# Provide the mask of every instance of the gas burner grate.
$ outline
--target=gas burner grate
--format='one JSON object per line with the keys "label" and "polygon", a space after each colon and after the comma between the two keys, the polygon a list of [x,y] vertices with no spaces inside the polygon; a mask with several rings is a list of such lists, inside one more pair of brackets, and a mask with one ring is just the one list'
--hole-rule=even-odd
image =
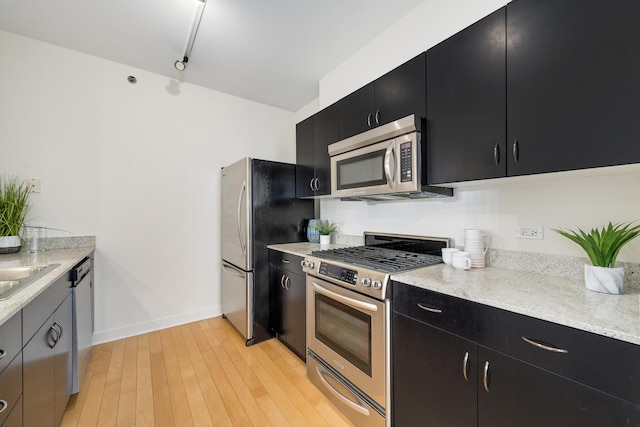
{"label": "gas burner grate", "polygon": [[404,251],[375,246],[358,246],[345,248],[314,251],[311,255],[324,259],[342,262],[373,269],[389,273],[398,272],[421,267],[442,263],[442,258],[436,255],[424,254]]}

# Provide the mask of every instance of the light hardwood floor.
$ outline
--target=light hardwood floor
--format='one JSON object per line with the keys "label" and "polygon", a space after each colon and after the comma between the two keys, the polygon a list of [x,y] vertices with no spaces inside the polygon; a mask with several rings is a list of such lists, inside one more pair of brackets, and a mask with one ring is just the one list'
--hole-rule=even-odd
{"label": "light hardwood floor", "polygon": [[70,399],[61,427],[118,426],[307,426],[348,427],[354,426],[307,380],[305,364],[275,338],[247,348],[243,339],[227,320],[219,317],[95,346],[79,393]]}

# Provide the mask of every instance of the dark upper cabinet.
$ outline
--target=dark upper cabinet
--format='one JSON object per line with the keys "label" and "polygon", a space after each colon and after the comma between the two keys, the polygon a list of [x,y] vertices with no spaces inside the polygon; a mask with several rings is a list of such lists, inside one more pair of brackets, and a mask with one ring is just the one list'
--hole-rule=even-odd
{"label": "dark upper cabinet", "polygon": [[515,0],[507,6],[507,95],[508,117],[507,131],[510,154],[507,170],[510,176],[640,162],[640,149],[637,113],[640,109],[640,26],[638,22],[640,3],[636,0],[592,0],[587,2],[579,0]]}
{"label": "dark upper cabinet", "polygon": [[427,157],[429,164],[427,171],[427,183],[432,184],[500,177],[505,176],[507,168],[506,147],[506,57],[505,24],[506,8],[502,8],[455,35],[428,50],[426,56],[427,106]]}
{"label": "dark upper cabinet", "polygon": [[389,123],[412,113],[419,117],[424,117],[426,108],[425,101],[425,54],[422,53],[372,82],[352,93],[339,101],[339,139],[344,139],[383,124]]}
{"label": "dark upper cabinet", "polygon": [[640,86],[636,83],[640,70],[640,27],[636,24],[640,11],[640,2],[629,0],[604,1],[554,0],[514,0],[505,7],[427,51],[428,184],[432,184],[580,169],[640,162],[640,144],[635,144],[638,134],[634,112],[640,110]]}
{"label": "dark upper cabinet", "polygon": [[296,197],[310,197],[330,194],[331,190],[330,173],[330,159],[328,153],[328,145],[338,140],[338,104],[333,104],[301,122],[296,125]]}

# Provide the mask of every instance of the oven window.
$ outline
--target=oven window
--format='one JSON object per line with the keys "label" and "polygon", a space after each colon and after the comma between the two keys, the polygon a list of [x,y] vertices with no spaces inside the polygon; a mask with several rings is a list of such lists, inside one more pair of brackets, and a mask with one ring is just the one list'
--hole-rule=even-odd
{"label": "oven window", "polygon": [[378,185],[383,185],[387,183],[384,173],[384,157],[387,149],[383,149],[374,152],[340,161],[337,162],[337,189],[345,189]]}
{"label": "oven window", "polygon": [[315,337],[369,376],[372,372],[371,351],[371,316],[336,301],[323,295],[315,294]]}

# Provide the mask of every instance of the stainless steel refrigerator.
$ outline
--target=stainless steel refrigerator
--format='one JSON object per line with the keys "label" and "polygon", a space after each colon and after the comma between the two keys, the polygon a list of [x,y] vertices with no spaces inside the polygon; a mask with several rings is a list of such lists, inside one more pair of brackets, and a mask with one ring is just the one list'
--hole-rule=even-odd
{"label": "stainless steel refrigerator", "polygon": [[295,165],[249,158],[245,158],[222,169],[221,239],[222,259],[221,296],[223,314],[245,338],[247,346],[274,336],[270,313],[276,308],[270,305],[270,298],[267,244],[299,242],[306,239],[303,220],[314,216],[313,200],[295,199]]}

